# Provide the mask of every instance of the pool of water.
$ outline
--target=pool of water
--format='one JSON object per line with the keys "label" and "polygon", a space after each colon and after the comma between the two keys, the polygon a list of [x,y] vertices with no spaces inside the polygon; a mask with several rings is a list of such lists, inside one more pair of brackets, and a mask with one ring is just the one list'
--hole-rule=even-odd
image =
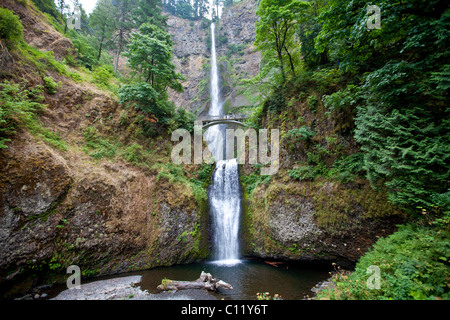
{"label": "pool of water", "polygon": [[158,293],[157,287],[163,278],[174,280],[192,281],[197,279],[202,271],[209,273],[214,277],[222,280],[232,285],[233,290],[228,290],[220,288],[218,292],[213,294],[219,299],[232,300],[251,300],[256,299],[256,293],[261,292],[269,292],[271,296],[278,293],[283,299],[290,300],[295,300],[302,299],[307,295],[312,296],[311,288],[316,284],[328,278],[329,274],[330,268],[322,266],[308,266],[296,264],[282,264],[275,267],[261,261],[255,261],[243,260],[239,263],[235,264],[219,264],[212,262],[184,265],[180,265],[169,267],[162,267],[137,273],[142,275],[142,280],[138,285],[152,293]]}
{"label": "pool of water", "polygon": [[[214,277],[222,280],[232,285],[233,291],[221,288],[215,293],[210,293],[218,299],[233,300],[255,300],[257,292],[269,292],[272,297],[276,293],[286,300],[295,300],[304,299],[307,295],[312,296],[311,289],[318,283],[327,279],[332,266],[296,264],[292,263],[280,264],[276,267],[260,260],[239,260],[237,261],[226,261],[222,263],[212,262],[205,262],[192,264],[163,267],[111,276],[104,276],[96,278],[82,279],[82,284],[102,280],[133,275],[142,275],[141,282],[137,284],[142,289],[154,294],[160,293],[157,287],[164,278],[173,280],[192,281],[198,279],[202,271],[209,273]],[[48,298],[53,298],[68,287],[64,284],[56,284],[46,291]]]}

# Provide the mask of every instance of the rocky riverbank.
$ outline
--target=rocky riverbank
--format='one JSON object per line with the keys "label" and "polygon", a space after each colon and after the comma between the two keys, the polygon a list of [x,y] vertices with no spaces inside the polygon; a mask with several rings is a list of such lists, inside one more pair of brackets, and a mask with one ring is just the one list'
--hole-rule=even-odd
{"label": "rocky riverbank", "polygon": [[51,300],[216,300],[215,297],[202,290],[188,290],[167,292],[163,292],[159,294],[152,294],[145,290],[142,290],[138,285],[141,280],[142,276],[128,276],[126,277],[122,277],[92,282],[81,285],[81,289],[68,289],[63,291]]}

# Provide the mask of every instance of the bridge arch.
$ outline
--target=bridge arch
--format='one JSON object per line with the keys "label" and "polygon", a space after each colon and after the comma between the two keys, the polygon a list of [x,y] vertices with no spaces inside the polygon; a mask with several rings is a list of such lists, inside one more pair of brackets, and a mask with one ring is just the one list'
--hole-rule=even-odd
{"label": "bridge arch", "polygon": [[209,122],[205,124],[202,125],[202,128],[205,129],[206,129],[212,126],[220,124],[236,124],[242,126],[247,127],[248,125],[242,122],[234,120],[217,120],[215,121]]}
{"label": "bridge arch", "polygon": [[197,120],[201,121],[203,130],[204,129],[206,129],[214,125],[223,124],[234,124],[242,126],[249,126],[244,122],[248,115],[242,114],[228,114],[226,115],[212,116],[208,116],[197,119]]}

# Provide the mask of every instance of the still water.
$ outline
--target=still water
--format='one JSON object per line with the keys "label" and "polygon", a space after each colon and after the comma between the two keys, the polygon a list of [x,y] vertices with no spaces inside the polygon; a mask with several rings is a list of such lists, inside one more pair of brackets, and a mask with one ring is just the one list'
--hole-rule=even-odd
{"label": "still water", "polygon": [[[82,284],[109,279],[135,275],[142,275],[141,282],[135,285],[153,294],[159,294],[157,287],[165,277],[172,280],[193,281],[198,279],[202,271],[209,273],[214,277],[222,280],[232,285],[233,290],[228,290],[221,288],[215,293],[210,293],[218,299],[233,300],[256,300],[257,292],[269,292],[271,296],[278,294],[285,300],[297,300],[304,299],[306,295],[313,296],[311,289],[318,283],[327,279],[332,266],[318,265],[282,264],[276,267],[259,260],[238,260],[233,264],[207,262],[167,267],[163,267],[111,276],[105,276],[81,280]],[[56,284],[46,291],[49,299],[55,297],[67,288],[65,284]],[[199,299],[203,299],[201,294]]]}
{"label": "still water", "polygon": [[233,290],[219,289],[219,292],[213,294],[219,299],[232,300],[252,300],[256,299],[256,293],[261,292],[269,292],[271,296],[278,293],[283,299],[290,300],[295,300],[302,299],[307,295],[312,296],[311,288],[319,282],[328,278],[328,272],[330,268],[322,266],[308,266],[292,264],[279,265],[277,268],[261,261],[253,261],[241,260],[240,263],[230,266],[206,262],[197,264],[181,265],[169,267],[162,267],[138,273],[143,276],[141,281],[138,285],[152,293],[158,293],[157,287],[163,278],[174,280],[181,280],[192,281],[197,279],[202,271],[209,273],[214,277],[222,280],[232,285]]}

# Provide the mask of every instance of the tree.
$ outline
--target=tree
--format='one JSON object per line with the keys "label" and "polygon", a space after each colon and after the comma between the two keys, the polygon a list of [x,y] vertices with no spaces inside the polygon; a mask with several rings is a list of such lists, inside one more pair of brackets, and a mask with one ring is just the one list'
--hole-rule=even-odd
{"label": "tree", "polygon": [[138,0],[134,2],[137,4],[133,9],[134,11],[133,16],[136,21],[136,25],[139,26],[146,22],[150,22],[159,26],[159,27],[163,27],[168,17],[162,15],[162,2],[159,0]]}
{"label": "tree", "polygon": [[285,64],[288,64],[293,76],[295,76],[295,58],[293,53],[298,46],[294,39],[298,16],[309,6],[306,3],[295,0],[262,0],[256,13],[261,18],[256,23],[256,37],[255,42],[257,49],[261,51],[263,56],[267,59],[275,54],[278,61],[282,77],[284,83],[286,80]]}
{"label": "tree", "polygon": [[[128,57],[128,63],[133,72],[136,81],[132,84],[123,86],[120,91],[119,96],[122,103],[132,103],[134,107],[146,114],[147,118],[155,120],[159,123],[169,125],[175,121],[179,124],[184,124],[187,117],[187,113],[181,113],[176,111],[174,105],[168,101],[167,89],[171,88],[182,93],[183,89],[179,81],[183,77],[176,72],[176,68],[172,61],[173,55],[173,46],[170,34],[161,28],[153,24],[145,23],[139,28],[139,32],[133,33],[128,46],[128,50],[125,55]],[[149,130],[149,123],[145,122],[144,129]],[[149,121],[153,123],[156,121]]]}
{"label": "tree", "polygon": [[319,12],[326,7],[327,0],[308,0],[310,6],[301,17],[299,20],[299,27],[298,25],[297,35],[300,41],[301,45],[300,49],[302,58],[308,68],[312,70],[321,65],[328,63],[327,50],[325,50],[319,53],[315,47],[315,39],[323,27],[318,21]]}
{"label": "tree", "polygon": [[193,7],[194,13],[196,18],[201,18],[206,17],[209,11],[209,1],[207,0],[193,0]]}
{"label": "tree", "polygon": [[169,88],[179,91],[183,91],[179,80],[182,78],[180,74],[176,72],[176,68],[172,61],[173,55],[173,46],[170,34],[157,26],[149,23],[144,23],[139,29],[139,33],[133,33],[128,48],[128,52],[125,54],[128,58],[128,63],[138,76],[140,80],[150,84],[158,93],[164,92]]}
{"label": "tree", "polygon": [[117,15],[117,8],[111,4],[111,0],[99,0],[90,16],[90,20],[89,23],[91,27],[98,42],[98,48],[97,61],[99,61],[101,56],[102,50],[106,40],[107,41],[111,38],[113,34],[116,29],[116,23],[115,18]]}
{"label": "tree", "polygon": [[335,98],[344,97],[356,114],[356,124],[355,137],[364,152],[364,166],[369,180],[373,186],[383,186],[387,188],[390,200],[414,213],[419,206],[429,211],[441,212],[450,206],[450,109],[448,105],[449,88],[448,83],[449,40],[450,14],[446,1],[440,0],[425,1],[405,0],[399,3],[386,0],[370,2],[379,6],[382,13],[381,29],[370,30],[366,26],[368,1],[360,0],[349,2],[342,0],[332,0],[318,20],[324,25],[315,42],[319,51],[327,50],[330,57],[350,81],[346,88],[324,99],[328,108],[342,108]]}
{"label": "tree", "polygon": [[60,14],[59,14],[55,4],[54,0],[31,0],[35,3],[39,10],[43,11],[41,12],[47,13],[54,17],[55,19],[59,20],[60,18]]}
{"label": "tree", "polygon": [[129,0],[113,0],[112,3],[117,9],[117,18],[116,16],[117,24],[117,28],[116,33],[113,39],[115,40],[116,44],[116,55],[114,61],[114,73],[117,73],[118,69],[118,64],[120,56],[127,42],[129,33],[135,27],[135,23],[132,15],[133,1]]}

